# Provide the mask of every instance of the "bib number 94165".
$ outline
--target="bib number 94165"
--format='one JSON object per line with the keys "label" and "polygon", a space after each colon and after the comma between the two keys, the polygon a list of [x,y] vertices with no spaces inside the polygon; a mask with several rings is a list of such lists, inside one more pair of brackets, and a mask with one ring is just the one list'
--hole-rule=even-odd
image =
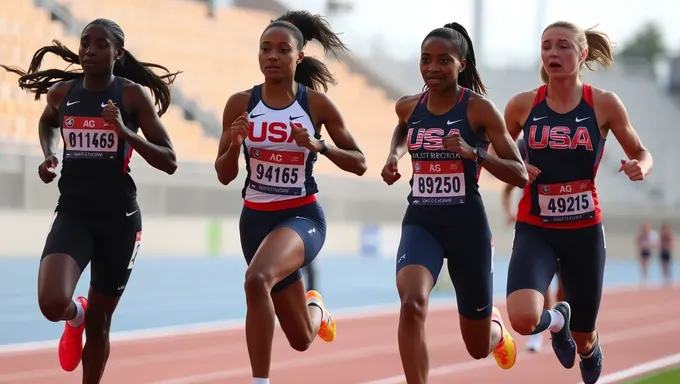
{"label": "bib number 94165", "polygon": [[595,207],[592,189],[592,182],[587,180],[566,183],[538,185],[538,201],[540,209],[540,215],[543,222],[567,222],[593,218],[595,215]]}
{"label": "bib number 94165", "polygon": [[464,170],[462,161],[458,160],[445,160],[443,161],[419,161],[413,162],[413,180],[412,195],[414,204],[423,205],[452,205],[465,203],[465,185]]}

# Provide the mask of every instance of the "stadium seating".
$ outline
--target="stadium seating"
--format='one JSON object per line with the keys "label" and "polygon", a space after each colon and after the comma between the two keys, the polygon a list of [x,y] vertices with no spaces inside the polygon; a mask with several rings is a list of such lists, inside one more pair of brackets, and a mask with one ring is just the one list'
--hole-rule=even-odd
{"label": "stadium seating", "polygon": [[[204,4],[180,0],[122,0],[110,3],[85,0],[60,0],[77,19],[86,22],[98,17],[110,18],[120,24],[127,36],[126,47],[141,60],[162,64],[173,70],[183,70],[175,84],[187,96],[199,102],[202,108],[211,112],[220,121],[224,104],[231,93],[249,88],[263,80],[257,62],[257,43],[262,30],[276,15],[264,12],[238,8],[219,9],[214,18],[207,18]],[[389,99],[384,90],[371,86],[363,75],[350,72],[347,66],[331,57],[324,59],[339,82],[327,92],[343,113],[347,125],[366,155],[370,170],[368,177],[376,178],[387,154],[389,139],[395,123],[394,100]],[[0,56],[8,63],[26,67],[36,49],[51,42],[52,38],[59,39],[72,49],[77,49],[77,39],[73,36],[65,36],[61,23],[50,21],[48,13],[34,6],[30,0],[12,2],[12,18],[0,15]],[[0,136],[3,140],[37,142],[36,121],[44,106],[16,87],[16,76],[2,71],[0,75]],[[184,119],[182,108],[173,106],[163,118],[172,138],[180,159],[204,162],[213,160],[217,150],[217,140],[206,135],[198,123]],[[323,159],[316,164],[319,172],[335,175],[345,174],[328,161]],[[321,47],[311,42],[306,51],[307,55],[323,57]],[[63,68],[65,64],[53,56],[43,66]],[[405,177],[409,176],[408,156],[399,165]]]}

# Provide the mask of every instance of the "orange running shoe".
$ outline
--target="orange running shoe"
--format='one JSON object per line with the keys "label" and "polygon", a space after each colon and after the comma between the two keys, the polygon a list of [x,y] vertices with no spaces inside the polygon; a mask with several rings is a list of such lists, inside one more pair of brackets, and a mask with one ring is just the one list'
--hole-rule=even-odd
{"label": "orange running shoe", "polygon": [[324,305],[322,297],[316,290],[311,290],[306,293],[306,296],[308,305],[313,303],[319,305],[322,309],[322,319],[321,324],[318,331],[318,336],[322,338],[325,342],[331,342],[335,339],[336,335],[336,324],[334,320]]}
{"label": "orange running shoe", "polygon": [[[60,340],[58,353],[60,364],[63,370],[70,372],[76,369],[80,363],[82,357],[83,343],[83,333],[85,329],[85,322],[83,319],[83,323],[78,327],[73,327],[67,322],[65,322],[65,327]],[[87,299],[81,296],[74,299],[82,305],[84,312],[87,310]]]}
{"label": "orange running shoe", "polygon": [[508,332],[503,323],[500,312],[494,305],[491,320],[497,322],[501,327],[501,331],[502,333],[501,340],[497,346],[493,350],[493,354],[499,366],[503,369],[509,369],[513,367],[516,361],[516,344],[510,333]]}

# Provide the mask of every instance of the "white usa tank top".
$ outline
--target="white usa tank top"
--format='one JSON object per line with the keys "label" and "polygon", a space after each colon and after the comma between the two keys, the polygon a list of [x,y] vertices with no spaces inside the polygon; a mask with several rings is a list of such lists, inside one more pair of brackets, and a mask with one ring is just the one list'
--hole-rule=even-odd
{"label": "white usa tank top", "polygon": [[305,128],[312,137],[320,138],[315,131],[308,105],[307,90],[305,86],[299,84],[295,100],[289,106],[279,109],[269,107],[262,101],[262,85],[253,86],[248,107],[248,119],[250,124],[247,137],[243,143],[246,163],[247,177],[242,194],[246,207],[263,210],[278,210],[296,207],[315,201],[314,195],[319,191],[312,174],[313,165],[317,158],[317,154],[297,145],[291,132],[292,128]]}

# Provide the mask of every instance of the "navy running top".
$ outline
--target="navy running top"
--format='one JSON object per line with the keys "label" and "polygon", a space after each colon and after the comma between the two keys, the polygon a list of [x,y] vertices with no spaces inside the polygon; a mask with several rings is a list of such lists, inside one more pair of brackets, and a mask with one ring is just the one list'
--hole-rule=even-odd
{"label": "navy running top", "polygon": [[489,143],[479,138],[470,125],[467,115],[467,108],[471,91],[462,87],[458,101],[447,113],[440,115],[432,114],[427,108],[429,92],[423,93],[407,122],[408,126],[407,144],[412,163],[413,174],[410,181],[411,191],[408,196],[410,208],[422,210],[437,216],[450,218],[450,214],[469,213],[466,208],[472,207],[484,209],[478,189],[478,180],[481,169],[474,161],[462,158],[458,153],[445,150],[442,144],[444,138],[453,132],[458,132],[467,144],[473,147],[488,149]]}
{"label": "navy running top", "polygon": [[546,101],[547,85],[543,85],[538,91],[531,112],[523,126],[527,162],[542,171],[535,180],[526,187],[519,205],[517,220],[534,225],[557,228],[578,228],[596,224],[601,221],[600,210],[594,181],[603,152],[605,140],[601,135],[593,104],[592,87],[584,84],[582,100],[571,112],[561,114],[551,110]]}
{"label": "navy running top", "polygon": [[133,152],[132,147],[118,136],[113,127],[104,121],[101,114],[110,99],[120,110],[123,122],[131,131],[138,132],[138,125],[125,110],[122,96],[125,79],[116,76],[107,89],[97,92],[86,90],[83,86],[83,79],[74,80],[68,92],[63,99],[58,109],[61,133],[64,145],[61,175],[58,183],[61,194],[59,204],[70,202],[80,205],[85,201],[90,202],[95,201],[96,205],[105,206],[114,202],[127,202],[136,198],[136,186],[130,175],[129,163]]}

